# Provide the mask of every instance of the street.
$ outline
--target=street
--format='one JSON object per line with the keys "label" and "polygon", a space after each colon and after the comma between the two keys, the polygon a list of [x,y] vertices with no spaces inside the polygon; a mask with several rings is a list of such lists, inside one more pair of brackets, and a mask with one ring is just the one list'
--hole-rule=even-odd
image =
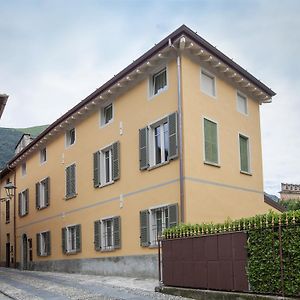
{"label": "street", "polygon": [[76,274],[29,271],[21,271],[14,269],[0,268],[0,300],[9,299],[27,300],[50,299],[54,300],[73,299],[123,299],[146,300],[150,299],[173,300],[185,299],[180,297],[165,295],[154,292],[154,288],[158,285],[158,281],[154,279],[140,279],[134,278],[112,277]]}

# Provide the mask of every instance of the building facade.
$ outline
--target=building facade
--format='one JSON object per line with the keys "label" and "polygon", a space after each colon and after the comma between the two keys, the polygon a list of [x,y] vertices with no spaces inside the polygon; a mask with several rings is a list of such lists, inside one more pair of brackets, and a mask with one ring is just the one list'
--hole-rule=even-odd
{"label": "building facade", "polygon": [[299,184],[295,184],[281,183],[281,191],[279,192],[280,194],[280,199],[283,200],[296,199],[300,199],[300,186]]}
{"label": "building facade", "polygon": [[[52,270],[101,274],[155,277],[157,273],[157,238],[165,228],[180,223],[222,222],[229,217],[234,219],[267,212],[271,207],[264,201],[259,106],[271,100],[275,93],[254,77],[188,28],[183,25],[53,123],[9,162],[9,169],[1,173],[1,186],[10,178],[17,187],[14,198],[15,208],[15,247],[13,254],[19,267],[26,269]],[[3,224],[4,203],[1,203],[1,241],[7,240],[7,232],[14,232],[13,223]],[[5,263],[5,246],[1,242],[1,263]]]}

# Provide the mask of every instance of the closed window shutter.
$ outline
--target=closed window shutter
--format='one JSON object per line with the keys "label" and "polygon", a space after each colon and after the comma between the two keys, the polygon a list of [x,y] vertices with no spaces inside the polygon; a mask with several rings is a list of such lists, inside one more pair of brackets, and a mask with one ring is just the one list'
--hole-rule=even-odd
{"label": "closed window shutter", "polygon": [[100,174],[100,152],[98,151],[93,154],[93,166],[94,168],[93,173],[94,179],[93,177],[94,184],[94,188],[99,187],[100,183],[101,185]]}
{"label": "closed window shutter", "polygon": [[240,135],[239,137],[240,143],[240,159],[241,171],[248,172],[249,172],[249,167],[248,150],[248,138],[245,137]]}
{"label": "closed window shutter", "polygon": [[218,153],[217,134],[217,124],[213,122],[206,119],[204,119],[204,128],[205,148],[205,161],[214,163],[218,164]]}
{"label": "closed window shutter", "polygon": [[67,251],[66,239],[66,235],[67,229],[66,228],[62,228],[62,249],[63,253],[66,253]]}
{"label": "closed window shutter", "polygon": [[80,225],[76,225],[76,252],[80,252],[81,250],[81,225],[79,224]]}
{"label": "closed window shutter", "polygon": [[45,180],[45,191],[44,189],[45,195],[45,205],[48,206],[49,206],[50,202],[50,179],[48,176]]}
{"label": "closed window shutter", "polygon": [[71,177],[70,170],[70,166],[66,168],[66,195],[67,197],[70,196],[71,192],[70,181],[70,175]]}
{"label": "closed window shutter", "polygon": [[121,222],[120,217],[116,217],[114,218],[113,219],[113,234],[114,244],[114,248],[117,249],[121,248]]}
{"label": "closed window shutter", "polygon": [[101,250],[101,222],[102,221],[98,220],[94,222],[94,240],[95,250],[97,251]]}
{"label": "closed window shutter", "polygon": [[178,143],[177,124],[177,113],[174,113],[168,116],[169,135],[169,159],[173,159],[178,157]]}
{"label": "closed window shutter", "polygon": [[76,165],[74,164],[72,165],[71,166],[71,173],[70,188],[71,190],[70,191],[71,195],[75,195],[76,193]]}
{"label": "closed window shutter", "polygon": [[47,253],[45,254],[50,255],[51,253],[51,238],[50,231],[46,232],[46,241],[45,239],[46,247],[46,251]]}
{"label": "closed window shutter", "polygon": [[25,214],[28,214],[29,212],[29,189],[26,189],[25,192]]}
{"label": "closed window shutter", "polygon": [[18,196],[18,213],[20,217],[21,215],[21,193],[19,193]]}
{"label": "closed window shutter", "polygon": [[37,247],[37,256],[41,256],[40,241],[40,237],[41,239],[40,234],[41,233],[37,233],[36,236],[36,241],[37,245],[36,243]]}
{"label": "closed window shutter", "polygon": [[150,243],[149,224],[149,211],[147,210],[143,210],[145,211],[140,211],[140,245],[143,247],[148,247]]}
{"label": "closed window shutter", "polygon": [[40,207],[40,183],[38,183],[40,182],[36,183],[36,208],[39,209]]}
{"label": "closed window shutter", "polygon": [[172,204],[174,205],[169,205],[168,207],[169,223],[169,227],[172,227],[178,225],[178,204]]}
{"label": "closed window shutter", "polygon": [[113,180],[118,180],[120,177],[120,144],[119,142],[115,142],[112,146],[112,168]]}
{"label": "closed window shutter", "polygon": [[148,128],[146,127],[139,130],[139,139],[140,165],[140,170],[144,170],[148,168],[149,164],[148,151]]}

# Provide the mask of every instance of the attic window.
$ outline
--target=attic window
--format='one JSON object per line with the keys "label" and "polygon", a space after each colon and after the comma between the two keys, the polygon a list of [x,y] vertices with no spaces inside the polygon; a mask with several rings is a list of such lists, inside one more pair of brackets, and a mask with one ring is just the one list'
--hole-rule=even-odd
{"label": "attic window", "polygon": [[75,128],[73,128],[69,130],[66,133],[66,146],[68,147],[74,144],[76,139],[76,135]]}
{"label": "attic window", "polygon": [[26,162],[24,162],[21,167],[21,172],[22,176],[25,176],[26,174]]}
{"label": "attic window", "polygon": [[40,162],[41,164],[45,162],[46,162],[47,158],[47,153],[46,148],[44,148],[40,150]]}
{"label": "attic window", "polygon": [[158,94],[166,89],[167,85],[167,72],[166,68],[164,68],[157,73],[151,76],[151,92],[152,96]]}

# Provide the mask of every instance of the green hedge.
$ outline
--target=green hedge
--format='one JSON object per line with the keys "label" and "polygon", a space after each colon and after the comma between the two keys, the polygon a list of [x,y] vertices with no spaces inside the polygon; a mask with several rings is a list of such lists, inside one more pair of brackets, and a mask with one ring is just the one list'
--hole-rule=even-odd
{"label": "green hedge", "polygon": [[165,230],[162,239],[169,239],[189,237],[228,232],[241,231],[247,231],[248,235],[247,248],[249,257],[247,270],[250,286],[252,291],[261,293],[282,294],[281,266],[280,261],[280,255],[279,226],[281,231],[283,266],[283,276],[284,282],[283,287],[285,295],[300,296],[300,210],[295,211],[290,211],[280,214],[275,213],[271,211],[267,214],[233,221],[229,219],[225,222],[221,224],[204,223],[202,224],[182,224]]}

